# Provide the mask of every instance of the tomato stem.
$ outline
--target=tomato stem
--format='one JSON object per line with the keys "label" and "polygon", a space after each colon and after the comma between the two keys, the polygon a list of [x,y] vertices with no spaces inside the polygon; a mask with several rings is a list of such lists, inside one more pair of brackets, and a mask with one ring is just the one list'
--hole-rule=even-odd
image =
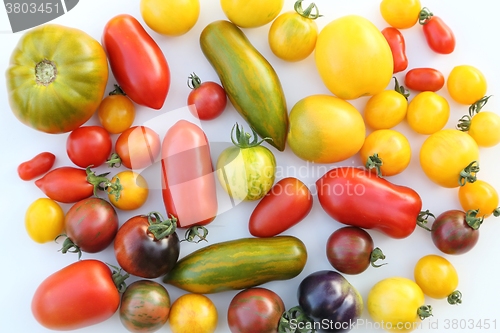
{"label": "tomato stem", "polygon": [[[231,131],[231,139],[234,145],[240,148],[251,148],[259,145],[266,140],[270,139],[272,138],[265,138],[259,141],[258,135],[255,130],[251,128],[253,134],[247,133],[243,130],[243,126],[240,127],[237,122],[233,127]],[[234,136],[234,131],[236,133]],[[252,141],[249,140],[252,138]]]}
{"label": "tomato stem", "polygon": [[402,85],[400,85],[396,77],[393,77],[395,81],[395,85],[394,90],[404,96],[407,101],[409,99],[410,93],[408,89]]}
{"label": "tomato stem", "polygon": [[417,225],[428,231],[432,231],[431,230],[427,225],[429,216],[430,217],[435,218],[435,215],[428,210],[424,211],[421,211],[417,217],[417,222],[416,220]]}
{"label": "tomato stem", "polygon": [[118,84],[114,84],[115,89],[110,92],[109,93],[110,97],[112,95],[121,95],[126,96],[126,94]]}
{"label": "tomato stem", "polygon": [[190,89],[197,89],[202,83],[201,79],[193,72],[188,78],[188,80],[187,84]]}
{"label": "tomato stem", "polygon": [[295,306],[286,311],[281,315],[278,326],[278,333],[312,333],[316,332],[312,325],[307,325],[305,324],[314,322],[304,313],[303,309],[299,306]]}
{"label": "tomato stem", "polygon": [[433,16],[434,15],[427,7],[423,7],[425,8],[422,8],[419,14],[418,20],[419,24],[423,25],[427,23]]}
{"label": "tomato stem", "polygon": [[97,175],[90,169],[92,166],[88,166],[86,169],[87,177],[87,182],[94,186],[93,192],[96,197],[98,197],[97,190],[101,190],[103,191],[107,190],[109,194],[115,195],[115,200],[119,199],[122,188],[123,188],[118,177],[114,183],[106,177],[110,173],[106,173]]}
{"label": "tomato stem", "polygon": [[123,275],[122,273],[123,269],[110,264],[106,264],[110,267],[113,268],[112,273],[112,278],[115,285],[119,293],[123,293],[126,289],[127,285],[126,285],[125,281],[130,275],[127,273]]}
{"label": "tomato stem", "polygon": [[111,155],[105,163],[110,167],[119,167],[122,165],[122,161],[120,157],[117,153],[112,153]]}
{"label": "tomato stem", "polygon": [[461,297],[462,299],[462,293],[458,290],[456,290],[452,292],[447,298],[448,303],[452,305],[459,304],[463,303],[462,302]]}
{"label": "tomato stem", "polygon": [[[295,2],[294,6],[294,10],[300,15],[306,18],[314,20],[321,16],[323,16],[319,14],[319,10],[315,3],[311,3],[305,10],[302,8],[302,4],[303,0],[299,0]],[[313,10],[315,10],[314,14]]]}
{"label": "tomato stem", "polygon": [[[203,240],[208,241],[206,238],[208,234],[208,229],[202,226],[192,226],[186,230],[185,237],[181,242],[184,241],[198,243]],[[194,240],[197,236],[199,239],[198,241],[194,241]]]}
{"label": "tomato stem", "polygon": [[378,177],[382,177],[381,168],[382,164],[383,166],[383,162],[382,160],[379,156],[377,152],[373,155],[368,157],[366,162],[365,167],[370,170],[374,168],[375,168],[377,173]]}
{"label": "tomato stem", "polygon": [[485,96],[480,99],[474,103],[469,107],[469,116],[472,117],[476,114],[479,113],[484,106],[488,101],[488,100],[491,96],[491,95],[489,96]]}
{"label": "tomato stem", "polygon": [[500,215],[500,207],[497,207],[492,213],[494,217],[499,217]]}
{"label": "tomato stem", "polygon": [[429,317],[432,316],[432,306],[430,305],[424,305],[420,307],[419,307],[417,311],[417,314],[421,320],[425,320],[424,319]]}
{"label": "tomato stem", "polygon": [[466,212],[466,216],[465,218],[466,222],[472,229],[477,230],[478,230],[484,220],[484,217],[477,217],[477,215],[479,211],[478,209],[474,210],[470,210]]}
{"label": "tomato stem", "polygon": [[54,62],[49,60],[45,59],[36,64],[35,69],[35,80],[39,85],[47,86],[51,83],[56,79],[58,73],[57,68]]}
{"label": "tomato stem", "polygon": [[57,243],[57,239],[61,237],[66,237],[66,238],[63,243],[61,249],[60,248],[61,253],[66,254],[67,252],[74,253],[78,253],[78,260],[82,259],[81,258],[82,252],[79,246],[74,243],[66,234],[60,234],[55,238],[55,242]]}
{"label": "tomato stem", "polygon": [[460,118],[457,125],[457,129],[463,132],[465,132],[469,131],[471,123],[471,117],[468,115],[464,115],[464,116]]}
{"label": "tomato stem", "polygon": [[374,248],[370,255],[370,263],[372,267],[378,268],[382,266],[387,264],[388,263],[383,263],[378,265],[374,263],[380,259],[380,260],[384,260],[386,257],[380,248],[376,247],[377,248]]}
{"label": "tomato stem", "polygon": [[176,227],[177,219],[173,216],[169,219],[164,219],[162,215],[158,212],[150,212],[147,216],[149,224],[148,230],[154,237],[158,241],[171,235],[176,231]]}
{"label": "tomato stem", "polygon": [[467,183],[474,183],[477,179],[477,173],[481,170],[477,161],[472,161],[469,165],[462,170],[459,175],[459,186],[463,186]]}

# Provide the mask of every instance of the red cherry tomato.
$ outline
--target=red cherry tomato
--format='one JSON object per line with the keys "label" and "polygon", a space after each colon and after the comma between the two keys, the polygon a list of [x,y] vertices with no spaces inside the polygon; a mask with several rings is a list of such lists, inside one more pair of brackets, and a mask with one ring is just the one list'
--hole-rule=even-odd
{"label": "red cherry tomato", "polygon": [[72,131],[67,138],[66,145],[66,149],[68,156],[73,163],[78,166],[84,168],[89,167],[87,166],[97,167],[101,165],[106,161],[110,154],[112,149],[112,141],[109,133],[105,128],[98,126],[82,126]]}
{"label": "red cherry tomato", "polygon": [[429,9],[424,7],[421,11],[420,15],[419,22],[423,27],[423,32],[428,45],[434,52],[442,54],[449,54],[453,52],[455,48],[456,43],[454,34],[450,27],[438,16],[434,16],[432,12],[429,11]]}
{"label": "red cherry tomato", "polygon": [[211,120],[219,116],[225,110],[227,103],[227,96],[222,86],[215,82],[209,81],[203,83],[197,75],[193,73],[189,78],[188,85],[192,89],[188,96],[187,103],[190,111],[193,115],[201,120]]}
{"label": "red cherry tomato", "polygon": [[393,62],[394,66],[393,73],[397,73],[405,70],[408,66],[408,59],[406,53],[406,49],[405,40],[403,34],[397,29],[393,27],[386,27],[381,31],[383,36],[385,37],[388,43],[392,53],[393,57]]}
{"label": "red cherry tomato", "polygon": [[311,210],[313,202],[311,193],[306,185],[298,179],[292,177],[288,177],[278,181],[256,206],[249,219],[249,230],[252,235],[258,237],[271,237],[279,234],[290,228],[305,218]]}
{"label": "red cherry tomato", "polygon": [[51,169],[54,164],[56,156],[49,152],[43,152],[38,154],[31,159],[20,164],[17,169],[18,175],[22,180],[28,181],[43,175]]}
{"label": "red cherry tomato", "polygon": [[439,71],[435,69],[431,68],[413,68],[406,73],[405,78],[405,86],[409,89],[417,91],[430,91],[435,92],[439,90],[444,86],[445,80],[444,75]]}
{"label": "red cherry tomato", "polygon": [[[114,156],[108,163],[120,163],[130,169],[141,169],[152,165],[160,154],[161,144],[159,136],[155,131],[148,127],[144,126],[133,126],[121,133],[115,144],[115,150],[118,157]],[[118,161],[114,159],[119,158]]]}
{"label": "red cherry tomato", "polygon": [[127,14],[122,14],[114,17],[106,24],[102,37],[102,44],[108,56],[111,69],[118,84],[132,101],[138,104],[155,109],[161,109],[164,103],[170,87],[170,70],[166,59],[161,49],[136,18]]}

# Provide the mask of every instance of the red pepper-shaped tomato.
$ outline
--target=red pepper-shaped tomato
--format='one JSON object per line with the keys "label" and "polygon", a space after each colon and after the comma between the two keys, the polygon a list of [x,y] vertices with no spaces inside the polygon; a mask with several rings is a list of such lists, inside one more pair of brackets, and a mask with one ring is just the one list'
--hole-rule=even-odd
{"label": "red pepper-shaped tomato", "polygon": [[168,216],[173,216],[177,218],[177,226],[183,228],[198,225],[204,225],[209,223],[216,217],[218,206],[216,192],[216,182],[210,152],[209,142],[203,130],[195,124],[181,119],[167,131],[162,143],[161,164],[162,194]]}
{"label": "red pepper-shaped tomato", "polygon": [[385,27],[381,32],[387,41],[391,50],[393,56],[393,60],[394,66],[393,73],[397,73],[405,70],[408,66],[408,59],[406,53],[406,46],[404,37],[402,33],[397,29],[393,27]]}
{"label": "red pepper-shaped tomato", "polygon": [[55,160],[55,155],[49,152],[43,152],[38,154],[31,159],[20,164],[17,169],[18,174],[21,179],[26,181],[31,180],[37,177],[41,176],[50,170],[54,164]]}
{"label": "red pepper-shaped tomato", "polygon": [[74,330],[99,323],[109,318],[117,311],[120,301],[120,290],[125,289],[124,281],[128,276],[122,276],[116,271],[112,272],[108,266],[99,260],[80,260],[56,272],[48,277],[39,285],[32,299],[31,310],[36,320],[43,326],[52,330]]}
{"label": "red pepper-shaped tomato", "polygon": [[432,12],[429,11],[429,9],[424,7],[420,13],[419,19],[419,23],[423,26],[423,30],[426,41],[429,46],[434,52],[442,54],[449,54],[453,52],[455,48],[456,43],[454,34],[450,27],[438,16],[434,16]]}
{"label": "red pepper-shaped tomato", "polygon": [[405,78],[405,84],[408,89],[410,89],[422,92],[423,91],[430,91],[435,92],[439,90],[444,86],[445,80],[444,75],[440,71],[433,68],[413,68],[406,73]]}
{"label": "red pepper-shaped tomato", "polygon": [[131,100],[138,104],[155,109],[161,109],[167,96],[170,85],[170,70],[166,59],[161,49],[136,18],[126,13],[113,17],[106,25],[102,37],[102,44],[107,54],[112,72],[118,84]]}
{"label": "red pepper-shaped tomato", "polygon": [[308,215],[312,208],[313,201],[312,196],[307,186],[297,178],[289,177],[278,181],[256,206],[249,219],[249,230],[252,235],[258,237],[271,237],[279,234],[290,228],[301,221]]}
{"label": "red pepper-shaped tomato", "polygon": [[354,167],[339,167],[330,170],[316,181],[319,201],[322,207],[332,218],[341,223],[367,229],[375,229],[393,238],[404,238],[408,236],[414,231],[422,206],[422,201],[417,192],[408,187],[396,185],[366,169]]}

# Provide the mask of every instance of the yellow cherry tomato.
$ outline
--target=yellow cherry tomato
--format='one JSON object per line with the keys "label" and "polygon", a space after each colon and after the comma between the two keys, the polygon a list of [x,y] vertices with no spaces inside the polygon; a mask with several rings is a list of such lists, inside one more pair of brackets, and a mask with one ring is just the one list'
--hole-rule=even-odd
{"label": "yellow cherry tomato", "polygon": [[454,266],[446,259],[441,256],[432,254],[424,256],[418,260],[414,268],[414,277],[415,281],[422,290],[424,294],[432,298],[439,299],[448,298],[448,302],[451,304],[461,303],[461,293],[456,290],[459,280],[457,272]]}
{"label": "yellow cherry tomato", "polygon": [[127,96],[120,94],[113,94],[104,98],[101,102],[97,111],[98,118],[103,127],[111,134],[119,134],[131,127],[135,118],[135,107],[132,101]]}
{"label": "yellow cherry tomato", "polygon": [[473,116],[470,121],[469,129],[468,134],[472,136],[479,146],[484,147],[492,147],[497,145],[500,141],[500,116],[496,113],[489,111],[481,111]]}
{"label": "yellow cherry tomato", "polygon": [[259,27],[271,22],[278,16],[282,9],[284,4],[284,0],[219,0],[224,13],[229,20],[236,25],[243,28],[252,28]]}
{"label": "yellow cherry tomato", "polygon": [[316,44],[318,33],[318,28],[315,19],[319,17],[319,12],[315,4],[311,3],[304,11],[301,4],[302,0],[300,0],[295,3],[294,11],[290,11],[280,15],[273,22],[269,30],[268,37],[268,41],[272,52],[281,59],[292,62],[302,60],[309,56],[313,51]]}
{"label": "yellow cherry tomato", "polygon": [[380,11],[382,16],[387,23],[393,27],[399,29],[405,29],[413,27],[417,23],[421,9],[421,5],[420,0],[382,0],[380,4]]}
{"label": "yellow cherry tomato", "polygon": [[175,300],[171,307],[168,322],[173,333],[211,333],[215,331],[217,326],[218,316],[217,310],[213,302],[207,296],[200,294],[188,293],[181,296]]}
{"label": "yellow cherry tomato", "polygon": [[391,129],[383,129],[374,131],[367,136],[363,145],[360,151],[360,155],[363,163],[368,167],[375,167],[378,171],[379,169],[382,176],[390,176],[398,174],[405,170],[409,164],[411,159],[411,147],[409,142],[405,136],[399,132]]}
{"label": "yellow cherry tomato", "polygon": [[443,97],[432,91],[425,91],[417,94],[409,103],[407,111],[407,121],[410,127],[417,133],[426,135],[434,133],[444,128],[449,119],[450,113],[450,107],[448,101]]}
{"label": "yellow cherry tomato", "polygon": [[410,332],[417,328],[421,325],[421,318],[424,318],[430,314],[430,307],[424,305],[425,299],[424,293],[418,285],[413,281],[407,278],[401,277],[391,277],[382,280],[375,284],[368,293],[367,300],[367,308],[370,316],[376,322],[381,323],[381,327],[390,332]]}
{"label": "yellow cherry tomato", "polygon": [[141,0],[140,5],[141,14],[145,22],[151,29],[160,34],[170,36],[179,36],[184,34],[191,30],[197,22],[200,14],[200,4],[199,0]]}
{"label": "yellow cherry tomato", "polygon": [[130,170],[126,170],[118,173],[111,180],[112,183],[119,183],[121,187],[118,198],[114,193],[108,193],[108,197],[111,204],[117,208],[124,210],[134,210],[140,208],[147,200],[149,193],[148,183],[142,175]]}
{"label": "yellow cherry tomato", "polygon": [[398,84],[396,79],[396,88],[393,90],[385,90],[374,95],[368,99],[364,109],[364,118],[367,125],[373,129],[377,130],[380,129],[389,129],[395,126],[405,119],[408,105],[408,95],[404,88]]}
{"label": "yellow cherry tomato", "polygon": [[487,93],[487,82],[485,77],[481,71],[475,67],[470,65],[460,65],[453,68],[450,72],[447,79],[447,89],[452,99],[461,104],[470,105],[481,99]]}
{"label": "yellow cherry tomato", "polygon": [[44,243],[54,241],[57,236],[60,235],[64,227],[64,219],[65,215],[64,212],[58,203],[48,198],[41,198],[34,201],[28,208],[25,215],[25,227],[30,238],[39,243]]}
{"label": "yellow cherry tomato", "polygon": [[477,216],[486,218],[493,214],[497,215],[500,211],[500,209],[497,214],[497,211],[499,204],[499,196],[497,190],[489,183],[482,180],[477,180],[473,182],[467,182],[459,188],[458,195],[459,201],[464,211],[474,210],[478,210]]}

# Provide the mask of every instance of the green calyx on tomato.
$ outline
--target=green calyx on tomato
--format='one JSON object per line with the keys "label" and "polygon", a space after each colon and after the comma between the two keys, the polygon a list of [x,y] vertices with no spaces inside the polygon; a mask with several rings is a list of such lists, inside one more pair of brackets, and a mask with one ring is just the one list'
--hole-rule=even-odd
{"label": "green calyx on tomato", "polygon": [[188,78],[188,80],[187,84],[190,89],[195,89],[199,87],[202,83],[201,79],[193,72]]}
{"label": "green calyx on tomato", "polygon": [[370,255],[370,263],[372,267],[378,268],[382,266],[387,264],[388,263],[376,264],[376,261],[380,260],[384,260],[386,257],[382,250],[380,248],[376,247],[377,248],[374,248]]}
{"label": "green calyx on tomato", "polygon": [[101,175],[96,175],[95,172],[91,171],[91,166],[86,167],[87,178],[87,182],[94,186],[94,195],[97,196],[97,190],[108,191],[109,194],[114,195],[116,200],[120,199],[120,195],[122,188],[119,178],[118,178],[113,182],[106,177],[110,173],[99,174]]}
{"label": "green calyx on tomato", "polygon": [[311,3],[305,10],[302,8],[302,4],[303,0],[297,0],[294,5],[294,10],[300,15],[306,18],[313,20],[323,16],[319,14],[319,10],[315,3]]}
{"label": "green calyx on tomato", "polygon": [[434,15],[427,7],[423,7],[425,8],[422,8],[419,14],[418,20],[419,24],[423,25],[427,23]]}
{"label": "green calyx on tomato", "polygon": [[394,90],[404,96],[407,101],[409,97],[410,96],[410,92],[409,91],[404,85],[400,85],[396,77],[393,77],[395,81],[395,85]]}
{"label": "green calyx on tomato", "polygon": [[[478,230],[484,220],[484,217],[477,217],[479,210],[470,210],[465,213],[465,222],[468,226],[474,230]],[[428,210],[421,212],[417,218],[417,225],[428,231],[432,231],[432,229],[427,226],[428,220],[431,217],[435,219],[435,215]]]}
{"label": "green calyx on tomato", "polygon": [[[147,217],[149,224],[147,231],[152,234],[154,238],[158,241],[163,239],[171,235],[176,231],[177,227],[177,218],[173,216],[170,218],[165,219],[159,212],[150,212]],[[180,242],[185,241],[197,243],[203,240],[207,241],[206,237],[208,234],[208,229],[202,226],[194,226],[187,229],[185,234],[185,238]],[[200,239],[197,241],[193,241],[197,237]]]}
{"label": "green calyx on tomato", "polygon": [[431,316],[432,316],[432,306],[430,305],[421,305],[417,310],[417,314],[420,319],[423,320]]}
{"label": "green calyx on tomato", "polygon": [[462,293],[458,290],[456,290],[452,292],[447,298],[448,303],[452,305],[459,304],[463,303],[462,302]]}
{"label": "green calyx on tomato", "polygon": [[379,177],[382,177],[381,166],[383,165],[383,161],[382,160],[379,156],[378,153],[376,153],[370,156],[369,156],[365,164],[365,167],[370,170],[373,169],[375,169]]}
{"label": "green calyx on tomato", "polygon": [[112,268],[112,279],[119,293],[123,293],[126,289],[127,287],[126,280],[131,275],[127,273],[123,274],[122,275],[123,270],[120,268],[110,264],[106,264],[111,268]]}
{"label": "green calyx on tomato", "polygon": [[[258,146],[262,144],[266,140],[273,140],[270,138],[265,138],[260,140],[256,132],[252,127],[252,134],[247,133],[243,130],[243,126],[240,127],[237,123],[233,126],[231,133],[231,140],[236,147],[241,148],[250,148]],[[253,139],[250,141],[251,137]],[[233,133],[236,132],[236,135]]]}
{"label": "green calyx on tomato", "polygon": [[126,94],[123,90],[118,84],[114,84],[115,89],[109,92],[108,96],[117,95],[121,95],[126,96]]}
{"label": "green calyx on tomato", "polygon": [[459,186],[463,186],[467,183],[474,183],[477,179],[477,173],[481,170],[477,161],[473,161],[461,171],[459,175]]}
{"label": "green calyx on tomato", "polygon": [[[298,327],[294,332],[301,333],[306,333],[310,332],[309,326],[312,326],[313,320],[306,315],[302,307],[298,306],[294,306],[288,310],[283,313],[280,319],[278,327],[278,333],[286,333],[290,332],[290,328],[294,322],[304,324]],[[306,325],[306,323],[311,323],[311,325]],[[304,327],[302,329],[299,327]],[[314,330],[311,332],[315,332]],[[307,327],[307,329],[304,328]]]}
{"label": "green calyx on tomato", "polygon": [[472,117],[480,112],[481,110],[488,101],[491,96],[492,95],[488,96],[485,96],[474,103],[469,107],[469,111],[468,115],[464,115],[463,117],[459,119],[457,126],[457,128],[461,131],[465,132],[469,131],[471,124]]}

